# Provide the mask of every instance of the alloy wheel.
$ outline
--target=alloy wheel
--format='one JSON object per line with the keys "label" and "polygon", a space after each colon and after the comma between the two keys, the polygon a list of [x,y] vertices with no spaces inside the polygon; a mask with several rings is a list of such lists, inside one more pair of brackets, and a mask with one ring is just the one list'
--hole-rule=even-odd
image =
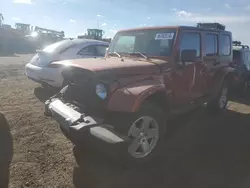
{"label": "alloy wheel", "polygon": [[132,139],[132,143],[128,146],[128,151],[130,155],[136,158],[141,158],[145,157],[151,153],[156,146],[159,139],[159,126],[156,121],[151,117],[147,116],[143,116],[143,117],[138,118],[131,126],[128,132],[128,136]]}

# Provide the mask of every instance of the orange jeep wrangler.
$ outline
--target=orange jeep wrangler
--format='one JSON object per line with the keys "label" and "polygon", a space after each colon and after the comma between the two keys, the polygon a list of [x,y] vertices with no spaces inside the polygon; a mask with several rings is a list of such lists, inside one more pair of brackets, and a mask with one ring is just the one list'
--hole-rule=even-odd
{"label": "orange jeep wrangler", "polygon": [[147,162],[157,156],[164,147],[164,136],[167,130],[169,117],[178,114],[184,113],[196,107],[206,103],[208,108],[214,112],[225,109],[228,101],[228,87],[230,75],[233,70],[229,65],[232,61],[232,37],[231,32],[225,31],[225,27],[217,23],[200,23],[195,26],[173,26],[138,28],[119,31],[114,37],[104,58],[83,59],[54,62],[57,66],[64,68],[62,73],[67,85],[58,93],[45,102],[45,115],[52,116],[59,124],[63,134],[75,144],[86,143],[86,138],[90,137],[110,144],[123,146],[123,156],[135,163]]}

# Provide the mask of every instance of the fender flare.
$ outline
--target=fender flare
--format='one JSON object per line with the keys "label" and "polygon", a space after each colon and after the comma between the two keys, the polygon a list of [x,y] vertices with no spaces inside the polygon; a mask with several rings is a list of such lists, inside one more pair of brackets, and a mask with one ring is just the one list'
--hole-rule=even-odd
{"label": "fender flare", "polygon": [[150,81],[145,81],[130,85],[127,86],[123,88],[118,89],[110,96],[107,107],[109,111],[131,112],[136,112],[139,108],[143,101],[148,97],[156,93],[157,92],[164,91],[165,93],[165,85],[159,82],[161,81],[158,80],[148,80]]}

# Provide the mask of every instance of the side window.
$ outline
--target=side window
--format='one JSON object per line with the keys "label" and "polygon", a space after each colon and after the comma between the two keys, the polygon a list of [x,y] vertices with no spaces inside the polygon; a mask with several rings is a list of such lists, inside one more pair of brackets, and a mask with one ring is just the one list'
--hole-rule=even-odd
{"label": "side window", "polygon": [[249,71],[250,67],[250,52],[249,51],[245,51],[243,55],[244,60],[243,61]]}
{"label": "side window", "polygon": [[108,46],[101,45],[97,45],[96,48],[98,56],[105,56],[106,52],[106,48],[107,50]]}
{"label": "side window", "polygon": [[198,33],[183,33],[181,40],[180,47],[180,52],[182,52],[184,50],[197,50],[197,57],[200,57],[201,55],[200,48],[201,50],[201,35]]}
{"label": "side window", "polygon": [[245,64],[250,64],[250,52],[249,51],[245,51],[244,54],[243,58],[244,56],[244,60],[243,60]]}
{"label": "side window", "polygon": [[245,53],[245,59],[246,61],[250,61],[250,52],[248,51],[246,52]]}
{"label": "side window", "polygon": [[214,34],[206,34],[205,39],[205,55],[208,56],[214,56],[218,55],[218,35]]}
{"label": "side window", "polygon": [[227,56],[231,55],[231,48],[232,44],[231,43],[231,39],[230,35],[223,34],[222,36],[221,34],[220,41],[220,55],[225,56]]}
{"label": "side window", "polygon": [[243,52],[242,54],[243,58],[242,57],[243,61],[247,61],[248,59],[247,55],[248,56],[247,52]]}
{"label": "side window", "polygon": [[95,46],[89,46],[85,47],[78,52],[77,54],[79,55],[83,55],[84,57],[84,55],[89,56],[96,56],[97,55]]}

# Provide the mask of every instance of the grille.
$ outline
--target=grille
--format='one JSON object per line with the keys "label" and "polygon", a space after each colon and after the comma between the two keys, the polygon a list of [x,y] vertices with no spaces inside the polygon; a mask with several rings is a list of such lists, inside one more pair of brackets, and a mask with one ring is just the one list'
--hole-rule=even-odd
{"label": "grille", "polygon": [[68,87],[65,92],[63,97],[65,101],[69,102],[70,103],[74,103],[75,105],[80,107],[83,111],[84,112],[99,117],[104,114],[105,109],[106,105],[106,100],[103,101],[103,100],[99,98],[96,94],[96,84],[99,83],[98,79],[94,73],[88,70],[71,67],[68,69],[63,71],[63,75],[64,79],[68,84]]}
{"label": "grille", "polygon": [[81,83],[82,84],[71,83],[68,87],[64,94],[64,100],[77,106],[84,112],[97,117],[102,117],[104,114],[105,102],[96,95],[95,90],[95,83],[91,82],[86,82],[85,84]]}
{"label": "grille", "polygon": [[79,103],[82,104],[89,106],[96,100],[96,97],[92,95],[96,93],[94,93],[94,88],[89,84],[80,85],[74,84],[70,84],[67,89],[64,95],[64,99],[68,101],[74,101]]}

